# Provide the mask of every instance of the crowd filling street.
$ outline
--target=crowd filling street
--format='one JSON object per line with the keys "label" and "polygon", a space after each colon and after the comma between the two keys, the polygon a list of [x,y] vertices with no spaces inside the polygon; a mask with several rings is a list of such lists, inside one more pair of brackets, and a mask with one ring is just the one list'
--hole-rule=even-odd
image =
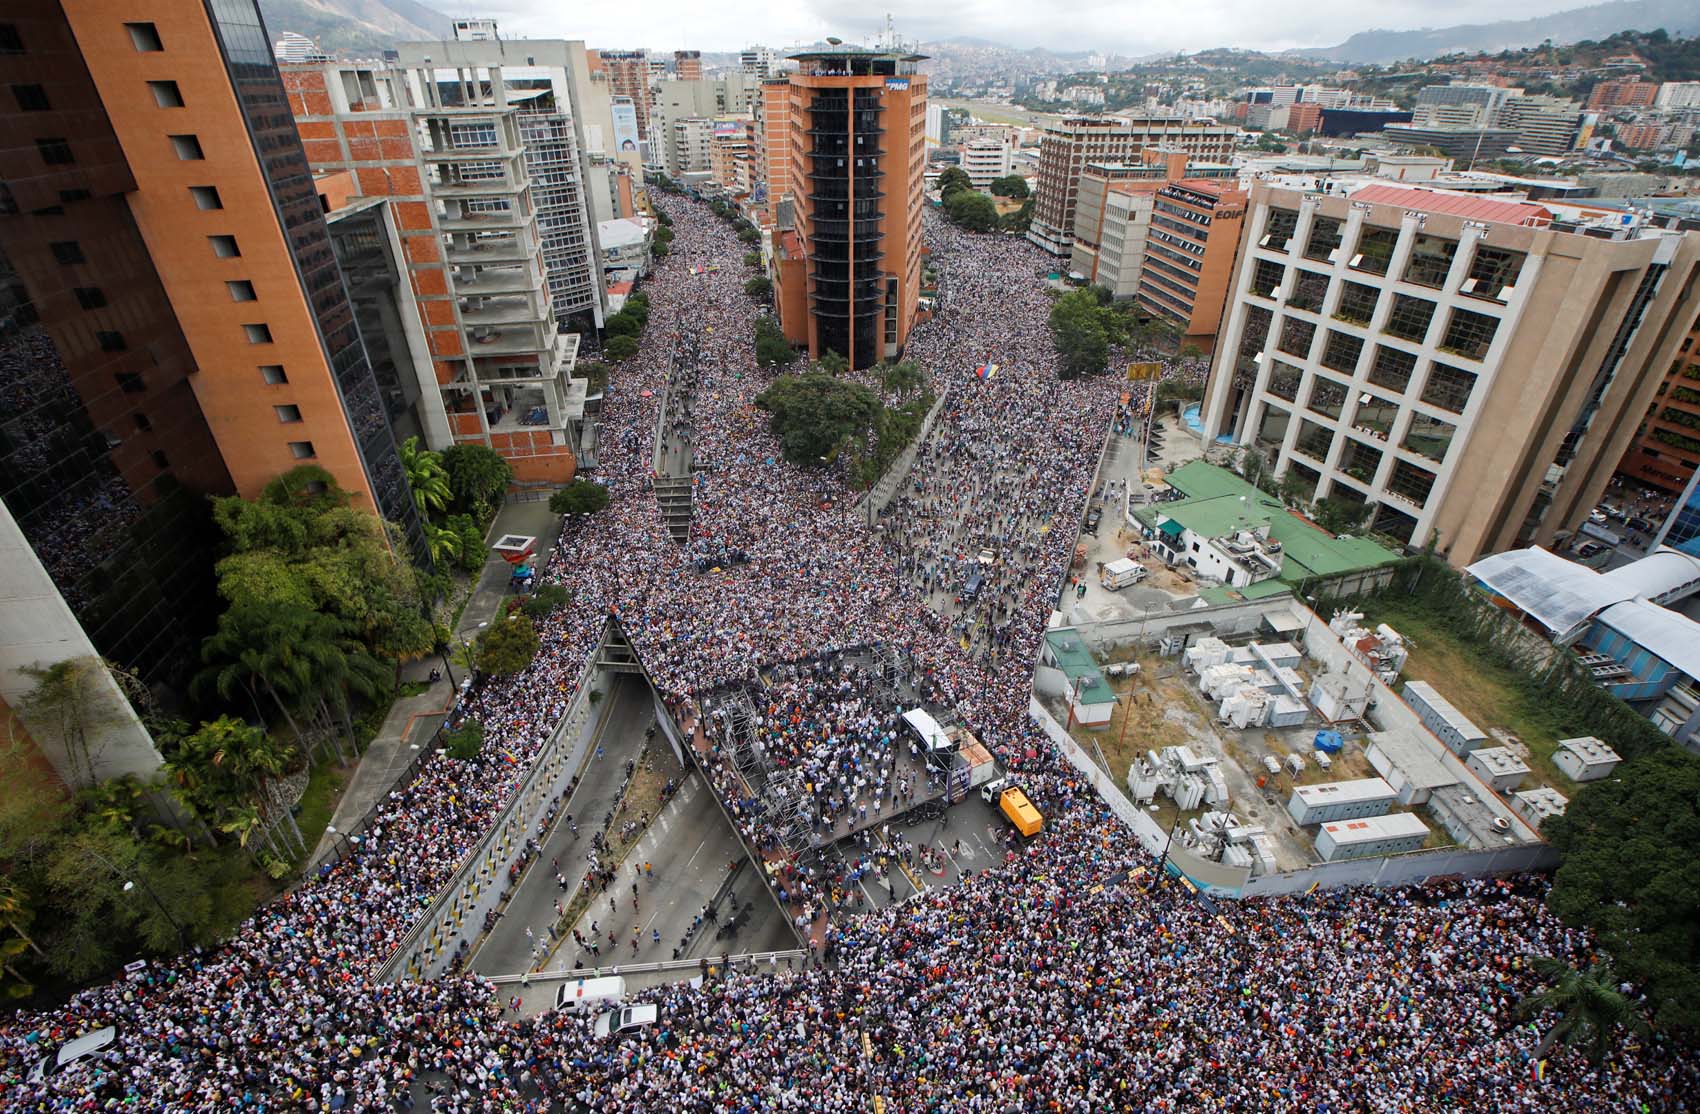
{"label": "crowd filling street", "polygon": [[[1105,436],[1138,402],[1115,377],[1061,381],[1049,338],[1041,256],[1018,238],[927,226],[949,309],[915,329],[907,350],[947,401],[901,492],[871,530],[838,468],[797,469],[784,461],[755,398],[778,372],[755,367],[751,328],[762,307],[745,293],[735,230],[696,202],[661,196],[677,238],[648,281],[652,315],[637,355],[611,370],[596,472],[613,496],[605,511],[567,522],[543,579],[570,588],[573,602],[544,623],[542,653],[523,674],[467,692],[461,709],[486,724],[485,758],[465,764],[439,754],[394,793],[355,851],[256,914],[227,942],[153,966],[144,979],[85,989],[51,1012],[19,1012],[0,1022],[0,1104],[9,1110],[329,1110],[856,1111],[882,1096],[888,1111],[1656,1111],[1695,1108],[1700,1080],[1694,1057],[1656,1037],[1625,1035],[1598,1066],[1561,1047],[1535,1065],[1540,1029],[1517,1018],[1516,1003],[1536,986],[1527,957],[1549,955],[1587,965],[1594,945],[1543,910],[1543,881],[1524,877],[1205,904],[1167,878],[1028,716],[1032,661],[1065,577]],[[898,724],[845,661],[852,647],[896,650],[914,690],[947,721],[968,725],[1045,814],[1042,836],[998,848],[1003,861],[898,904],[859,912],[846,874],[767,865],[792,918],[827,927],[820,959],[791,972],[720,975],[633,995],[660,1007],[656,1024],[598,1040],[589,1017],[558,1011],[518,1019],[496,986],[474,973],[384,985],[377,972],[502,807],[579,686],[589,655],[609,619],[618,620],[678,720],[705,724],[705,696],[735,685],[766,695],[761,728],[776,764],[808,775],[812,831],[839,839],[852,812],[926,794],[924,776],[900,772]],[[688,438],[698,479],[690,544],[670,540],[653,493],[654,440],[669,373],[686,337],[693,371],[669,432]],[[776,837],[720,754],[709,777],[751,845],[772,849]],[[109,1024],[119,1035],[105,1054],[38,1082],[29,1076],[66,1039]],[[956,605],[967,572],[986,570],[978,599]]]}

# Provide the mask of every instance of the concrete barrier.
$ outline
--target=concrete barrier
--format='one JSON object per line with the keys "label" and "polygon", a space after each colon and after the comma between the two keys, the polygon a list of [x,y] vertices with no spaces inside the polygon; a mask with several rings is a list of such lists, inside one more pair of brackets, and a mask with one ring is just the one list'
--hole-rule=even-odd
{"label": "concrete barrier", "polygon": [[917,454],[929,435],[938,415],[950,397],[949,390],[937,398],[925,417],[917,434],[857,504],[857,512],[865,520],[871,522],[891,500],[908,475]]}
{"label": "concrete barrier", "polygon": [[710,956],[688,959],[612,965],[607,967],[538,972],[526,975],[504,975],[487,977],[487,981],[497,985],[520,984],[531,986],[623,975],[661,973],[669,971],[700,971],[705,961],[709,968],[718,969],[724,961],[735,970],[740,967],[757,972],[765,966],[770,969],[783,962],[787,969],[807,961],[808,953],[801,948],[768,952],[734,954],[728,957]]}

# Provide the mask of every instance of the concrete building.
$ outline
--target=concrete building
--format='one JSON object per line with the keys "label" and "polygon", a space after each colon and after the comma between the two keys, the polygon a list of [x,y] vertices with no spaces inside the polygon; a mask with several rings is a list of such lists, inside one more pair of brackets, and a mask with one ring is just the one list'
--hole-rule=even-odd
{"label": "concrete building", "polygon": [[753,198],[767,226],[776,223],[780,202],[789,195],[792,154],[790,106],[791,98],[789,77],[762,80],[755,102],[752,154],[756,176],[753,186]]}
{"label": "concrete building", "polygon": [[1323,862],[1333,862],[1348,859],[1385,856],[1419,850],[1428,839],[1431,831],[1420,818],[1410,813],[1395,813],[1322,824],[1316,838],[1316,849]]}
{"label": "concrete building", "polygon": [[963,141],[960,150],[960,165],[976,190],[985,190],[996,180],[1010,174],[1013,167],[1013,149],[1008,135],[1000,139],[984,138],[970,138]]}
{"label": "concrete building", "polygon": [[1548,819],[1564,815],[1569,800],[1553,788],[1543,786],[1514,793],[1509,802],[1512,811],[1532,827],[1538,831]]}
{"label": "concrete building", "polygon": [[919,296],[927,78],[915,69],[921,57],[903,52],[846,47],[794,55],[801,68],[790,76],[784,127],[792,138],[787,179],[794,224],[777,265],[776,300],[785,334],[816,357],[829,350],[841,353],[858,369],[900,353],[916,316]]}
{"label": "concrete building", "polygon": [[1600,82],[1592,90],[1586,106],[1591,112],[1621,108],[1646,108],[1654,105],[1662,87],[1658,84],[1645,81],[1638,77],[1630,77],[1624,79]]}
{"label": "concrete building", "polygon": [[712,180],[726,193],[735,197],[742,197],[751,193],[757,174],[753,153],[753,124],[748,118],[715,121],[710,146],[710,170]]}
{"label": "concrete building", "polygon": [[1216,333],[1232,282],[1248,194],[1230,183],[1209,179],[1185,179],[1162,186],[1155,195],[1137,296],[1141,305],[1178,327],[1186,342],[1207,353],[1213,350]]}
{"label": "concrete building", "polygon": [[715,125],[713,120],[705,117],[684,117],[676,119],[669,119],[667,123],[665,167],[669,176],[680,181],[693,182],[707,179],[711,170],[711,144]]}
{"label": "concrete building", "polygon": [[1621,762],[1620,756],[1610,747],[1597,738],[1589,736],[1562,740],[1553,756],[1554,764],[1571,780],[1580,783],[1599,779],[1609,776]]}
{"label": "concrete building", "polygon": [[1286,808],[1295,823],[1304,826],[1385,815],[1396,801],[1396,791],[1380,776],[1352,780],[1295,786]]}
{"label": "concrete building", "polygon": [[1595,505],[1700,308],[1700,239],[1641,225],[1635,217],[1565,206],[1490,199],[1369,180],[1335,180],[1320,192],[1255,183],[1236,276],[1202,413],[1207,444],[1221,438],[1263,450],[1277,475],[1294,468],[1313,495],[1367,504],[1374,530],[1420,545],[1432,536],[1454,564],[1574,529]]}
{"label": "concrete building", "polygon": [[1474,772],[1496,792],[1504,796],[1517,789],[1530,773],[1530,766],[1507,747],[1481,747],[1470,753],[1466,760],[1467,767]]}
{"label": "concrete building", "polygon": [[1697,315],[1676,356],[1665,371],[1664,381],[1616,470],[1640,482],[1683,497],[1673,511],[1673,522],[1681,522],[1674,534],[1668,524],[1658,538],[1662,544],[1677,546],[1700,535],[1700,511],[1687,510],[1696,497],[1694,490],[1696,477],[1700,472],[1700,314]]}
{"label": "concrete building", "polygon": [[1671,132],[1671,126],[1662,122],[1654,121],[1650,122],[1626,123],[1618,125],[1612,138],[1613,146],[1629,150],[1653,150],[1665,144]]}
{"label": "concrete building", "polygon": [[1201,161],[1226,162],[1234,151],[1238,129],[1206,119],[1188,120],[1178,116],[1068,116],[1047,127],[1040,142],[1038,171],[1034,191],[1034,214],[1027,238],[1053,254],[1066,256],[1070,250],[1080,176],[1088,163],[1138,163],[1140,150],[1161,145],[1176,148]]}
{"label": "concrete building", "polygon": [[1510,147],[1517,143],[1518,133],[1510,128],[1465,123],[1424,125],[1414,120],[1409,123],[1390,123],[1383,128],[1382,134],[1389,140],[1411,149],[1434,149],[1464,165],[1465,170],[1478,161],[1490,161],[1504,157]]}
{"label": "concrete building", "polygon": [[649,139],[651,83],[650,64],[647,51],[641,50],[600,50],[590,51],[589,66],[606,74],[613,96],[626,98],[634,110],[639,141]]}
{"label": "concrete building", "polygon": [[739,67],[741,72],[758,82],[768,79],[782,76],[786,68],[781,53],[759,45],[747,48],[739,54]]}
{"label": "concrete building", "polygon": [[1686,82],[1665,82],[1660,85],[1655,100],[1655,107],[1665,110],[1700,108],[1700,80]]}
{"label": "concrete building", "polygon": [[1401,694],[1427,728],[1454,754],[1464,756],[1486,743],[1489,737],[1429,683],[1413,680],[1404,684]]}
{"label": "concrete building", "polygon": [[673,74],[678,80],[685,81],[701,80],[703,76],[701,52],[696,50],[674,50],[673,55]]}
{"label": "concrete building", "polygon": [[1405,806],[1418,806],[1427,804],[1435,790],[1458,784],[1459,778],[1447,769],[1441,760],[1441,750],[1436,741],[1418,729],[1393,729],[1372,733],[1365,739],[1365,756],[1372,769],[1393,787],[1396,803]]}
{"label": "concrete building", "polygon": [[1542,95],[1536,96],[1520,95],[1509,98],[1501,108],[1496,118],[1498,126],[1511,129],[1516,133],[1515,145],[1525,154],[1547,156],[1563,155],[1575,148],[1583,123],[1582,106],[1574,100]]}
{"label": "concrete building", "polygon": [[1115,298],[1131,298],[1138,294],[1157,191],[1185,177],[1232,180],[1236,173],[1232,166],[1190,160],[1184,151],[1162,148],[1147,148],[1134,163],[1089,163],[1079,183],[1069,269],[1083,276],[1088,283],[1107,287]]}

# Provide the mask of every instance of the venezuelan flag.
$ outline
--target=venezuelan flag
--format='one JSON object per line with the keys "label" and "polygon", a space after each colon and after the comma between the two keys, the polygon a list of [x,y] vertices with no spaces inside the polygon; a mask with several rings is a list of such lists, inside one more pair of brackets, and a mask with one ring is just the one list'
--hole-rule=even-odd
{"label": "venezuelan flag", "polygon": [[1000,366],[993,363],[987,363],[976,368],[975,373],[977,378],[984,380],[988,380],[994,377]]}
{"label": "venezuelan flag", "polygon": [[502,753],[502,757],[511,765],[517,766],[517,760],[511,753],[511,751],[503,750]]}
{"label": "venezuelan flag", "polygon": [[1544,1082],[1547,1060],[1541,1060],[1533,1064],[1532,1069],[1532,1076],[1534,1081],[1538,1083]]}

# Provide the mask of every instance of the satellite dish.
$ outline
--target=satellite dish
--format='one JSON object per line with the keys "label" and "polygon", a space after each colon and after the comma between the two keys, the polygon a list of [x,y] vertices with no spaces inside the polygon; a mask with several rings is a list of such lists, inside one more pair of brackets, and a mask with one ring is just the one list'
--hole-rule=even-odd
{"label": "satellite dish", "polygon": [[836,37],[829,37],[825,40],[828,44],[833,46],[842,45],[843,40]]}

